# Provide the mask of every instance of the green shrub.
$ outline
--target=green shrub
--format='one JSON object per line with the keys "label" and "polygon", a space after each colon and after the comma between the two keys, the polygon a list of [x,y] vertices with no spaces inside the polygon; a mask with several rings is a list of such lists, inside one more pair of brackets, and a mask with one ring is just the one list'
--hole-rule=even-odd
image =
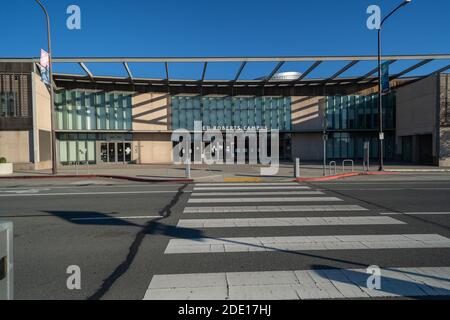
{"label": "green shrub", "polygon": [[7,159],[3,157],[0,157],[0,163],[7,163]]}

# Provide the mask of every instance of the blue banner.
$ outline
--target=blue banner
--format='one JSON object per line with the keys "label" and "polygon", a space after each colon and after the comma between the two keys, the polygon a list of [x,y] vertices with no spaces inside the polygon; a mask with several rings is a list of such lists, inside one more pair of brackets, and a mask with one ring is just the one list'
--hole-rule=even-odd
{"label": "blue banner", "polygon": [[381,83],[382,93],[386,93],[390,92],[390,88],[389,71],[389,67],[390,63],[388,62],[384,62],[381,66]]}
{"label": "blue banner", "polygon": [[41,81],[47,85],[50,85],[50,79],[49,68],[40,67],[41,79]]}

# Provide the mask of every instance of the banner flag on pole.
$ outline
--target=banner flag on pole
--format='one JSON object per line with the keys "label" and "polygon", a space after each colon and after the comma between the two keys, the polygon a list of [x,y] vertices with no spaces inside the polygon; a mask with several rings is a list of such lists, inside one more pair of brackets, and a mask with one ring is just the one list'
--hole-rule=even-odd
{"label": "banner flag on pole", "polygon": [[52,84],[51,83],[50,78],[49,65],[50,67],[49,54],[45,50],[41,49],[40,62],[41,81],[48,85]]}
{"label": "banner flag on pole", "polygon": [[390,92],[389,65],[391,64],[388,62],[384,62],[381,66],[382,77],[382,81],[381,85],[382,89],[382,93],[386,93]]}

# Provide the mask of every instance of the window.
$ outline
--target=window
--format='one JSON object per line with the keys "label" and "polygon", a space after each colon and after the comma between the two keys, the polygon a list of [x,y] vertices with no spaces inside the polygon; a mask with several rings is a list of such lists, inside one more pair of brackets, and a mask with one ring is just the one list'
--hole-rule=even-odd
{"label": "window", "polygon": [[186,129],[192,131],[194,126],[194,121],[202,121],[203,127],[238,127],[244,129],[248,127],[261,127],[269,129],[278,129],[281,131],[289,131],[291,127],[291,103],[290,98],[268,97],[213,97],[187,96],[172,96],[172,112],[171,116],[172,130],[181,129]]}
{"label": "window", "polygon": [[131,96],[127,93],[113,93],[97,92],[76,90],[72,91],[68,90],[57,91],[55,98],[55,108],[57,116],[57,128],[61,130],[130,130],[132,125]]}

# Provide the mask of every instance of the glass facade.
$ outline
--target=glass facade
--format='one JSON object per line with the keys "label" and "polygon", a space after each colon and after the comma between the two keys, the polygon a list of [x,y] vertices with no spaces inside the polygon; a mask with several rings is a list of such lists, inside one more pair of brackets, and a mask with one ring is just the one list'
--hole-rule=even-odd
{"label": "glass facade", "polygon": [[[378,94],[373,94],[366,96],[335,96],[326,98],[326,125],[328,134],[327,147],[327,158],[332,159],[362,159],[364,150],[364,142],[370,142],[370,155],[373,159],[378,157],[378,147],[379,143],[378,136],[379,123],[378,100]],[[383,124],[385,133],[384,150],[385,159],[389,160],[394,158],[395,138],[395,109],[396,99],[394,94],[383,96]]]}
{"label": "glass facade", "polygon": [[273,129],[278,129],[281,131],[291,131],[291,101],[290,97],[213,97],[187,96],[173,96],[171,100],[171,120],[172,130],[181,129],[194,130],[194,121],[202,121],[203,127],[210,128],[222,128],[229,127],[245,129],[251,127]]}
{"label": "glass facade", "polygon": [[131,94],[127,93],[107,92],[98,92],[78,90],[62,90],[55,93],[55,104],[57,124],[57,129],[70,131],[89,130],[131,130],[132,124],[132,109]]}
{"label": "glass facade", "polygon": [[[378,97],[377,93],[372,95],[364,96],[339,96],[327,97],[326,102],[327,130],[377,130],[379,126]],[[383,97],[383,125],[384,129],[392,130],[395,129],[395,95],[387,95]]]}
{"label": "glass facade", "polygon": [[103,162],[131,162],[131,154],[129,159],[120,156],[120,148],[123,143],[131,147],[131,143],[126,143],[132,141],[132,134],[126,134],[88,133],[58,133],[58,143],[59,161],[63,164],[72,164],[79,163],[83,164],[87,162],[92,164],[99,163],[100,158],[102,157],[101,150],[102,145],[107,144],[114,144],[119,146],[113,160],[109,159]]}

